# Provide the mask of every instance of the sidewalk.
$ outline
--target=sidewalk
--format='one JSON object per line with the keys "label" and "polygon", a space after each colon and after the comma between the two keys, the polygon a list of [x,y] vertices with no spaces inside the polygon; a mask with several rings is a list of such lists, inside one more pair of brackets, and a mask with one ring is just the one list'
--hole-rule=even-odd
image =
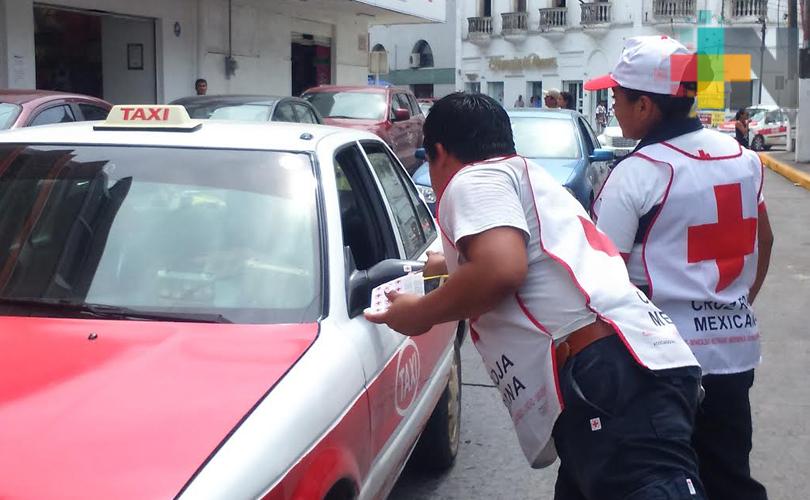
{"label": "sidewalk", "polygon": [[806,162],[798,162],[794,161],[795,155],[793,152],[779,151],[772,151],[765,153],[759,153],[762,163],[767,167],[783,176],[795,184],[810,190],[810,163]]}

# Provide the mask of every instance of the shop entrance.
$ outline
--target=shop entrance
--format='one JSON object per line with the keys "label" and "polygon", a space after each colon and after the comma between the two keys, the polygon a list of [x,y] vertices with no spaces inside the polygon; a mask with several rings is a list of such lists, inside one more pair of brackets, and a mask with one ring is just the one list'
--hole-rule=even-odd
{"label": "shop entrance", "polygon": [[291,54],[291,92],[293,96],[298,96],[307,89],[319,85],[331,84],[331,39],[324,37],[320,37],[309,34],[292,33]]}
{"label": "shop entrance", "polygon": [[103,98],[113,103],[156,103],[155,31],[153,19],[132,17],[37,5],[34,8],[35,32],[35,63],[37,88],[85,94]]}

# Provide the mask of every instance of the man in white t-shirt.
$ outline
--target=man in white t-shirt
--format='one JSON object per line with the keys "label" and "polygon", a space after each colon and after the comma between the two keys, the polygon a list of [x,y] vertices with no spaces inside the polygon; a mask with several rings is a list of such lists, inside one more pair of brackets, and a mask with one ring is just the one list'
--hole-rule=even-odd
{"label": "man in white t-shirt", "polygon": [[558,454],[561,462],[555,492],[555,499],[617,500],[630,498],[705,499],[690,438],[698,396],[700,370],[696,360],[666,315],[630,282],[623,261],[611,242],[598,231],[580,204],[543,169],[516,154],[508,115],[496,101],[482,94],[454,93],[436,102],[423,128],[433,187],[439,197],[438,214],[446,258],[432,254],[424,270],[426,275],[449,273],[447,283],[423,297],[392,293],[390,309],[380,313],[367,312],[366,318],[407,335],[422,335],[434,324],[470,318],[471,337],[505,403],[527,460],[535,467],[549,466]]}
{"label": "man in white t-shirt", "polygon": [[714,500],[766,500],[766,489],[750,476],[749,457],[752,445],[752,426],[749,392],[760,357],[759,331],[752,304],[766,276],[773,238],[762,193],[762,165],[756,154],[741,148],[734,139],[703,127],[698,118],[689,116],[694,100],[696,61],[683,45],[669,37],[652,36],[628,38],[620,60],[611,74],[585,83],[586,90],[613,89],[615,115],[626,138],[641,140],[633,152],[616,165],[592,207],[598,225],[612,240],[627,261],[631,281],[646,293],[673,321],[701,364],[706,395],[697,414],[693,441],[700,461],[700,474],[708,496]]}

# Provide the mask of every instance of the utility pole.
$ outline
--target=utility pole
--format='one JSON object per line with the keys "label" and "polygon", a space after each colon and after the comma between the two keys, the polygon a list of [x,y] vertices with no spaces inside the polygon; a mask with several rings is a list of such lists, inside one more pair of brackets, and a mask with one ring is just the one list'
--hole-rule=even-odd
{"label": "utility pole", "polygon": [[761,25],[761,36],[760,59],[760,64],[758,76],[759,78],[758,105],[762,103],[762,95],[764,75],[763,73],[764,69],[765,35],[766,37],[766,19],[765,14],[759,18]]}

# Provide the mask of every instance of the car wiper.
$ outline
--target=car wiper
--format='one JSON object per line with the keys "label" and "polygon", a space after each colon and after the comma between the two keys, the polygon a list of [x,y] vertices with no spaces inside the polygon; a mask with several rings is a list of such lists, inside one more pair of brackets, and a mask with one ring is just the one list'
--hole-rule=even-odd
{"label": "car wiper", "polygon": [[329,118],[348,119],[357,119],[356,117],[341,115],[330,115],[325,118]]}
{"label": "car wiper", "polygon": [[25,298],[0,297],[0,305],[7,305],[77,313],[90,315],[97,318],[114,319],[136,319],[158,321],[193,322],[198,323],[233,323],[222,315],[217,313],[192,313],[143,310],[113,305],[89,303],[79,303],[63,299]]}

